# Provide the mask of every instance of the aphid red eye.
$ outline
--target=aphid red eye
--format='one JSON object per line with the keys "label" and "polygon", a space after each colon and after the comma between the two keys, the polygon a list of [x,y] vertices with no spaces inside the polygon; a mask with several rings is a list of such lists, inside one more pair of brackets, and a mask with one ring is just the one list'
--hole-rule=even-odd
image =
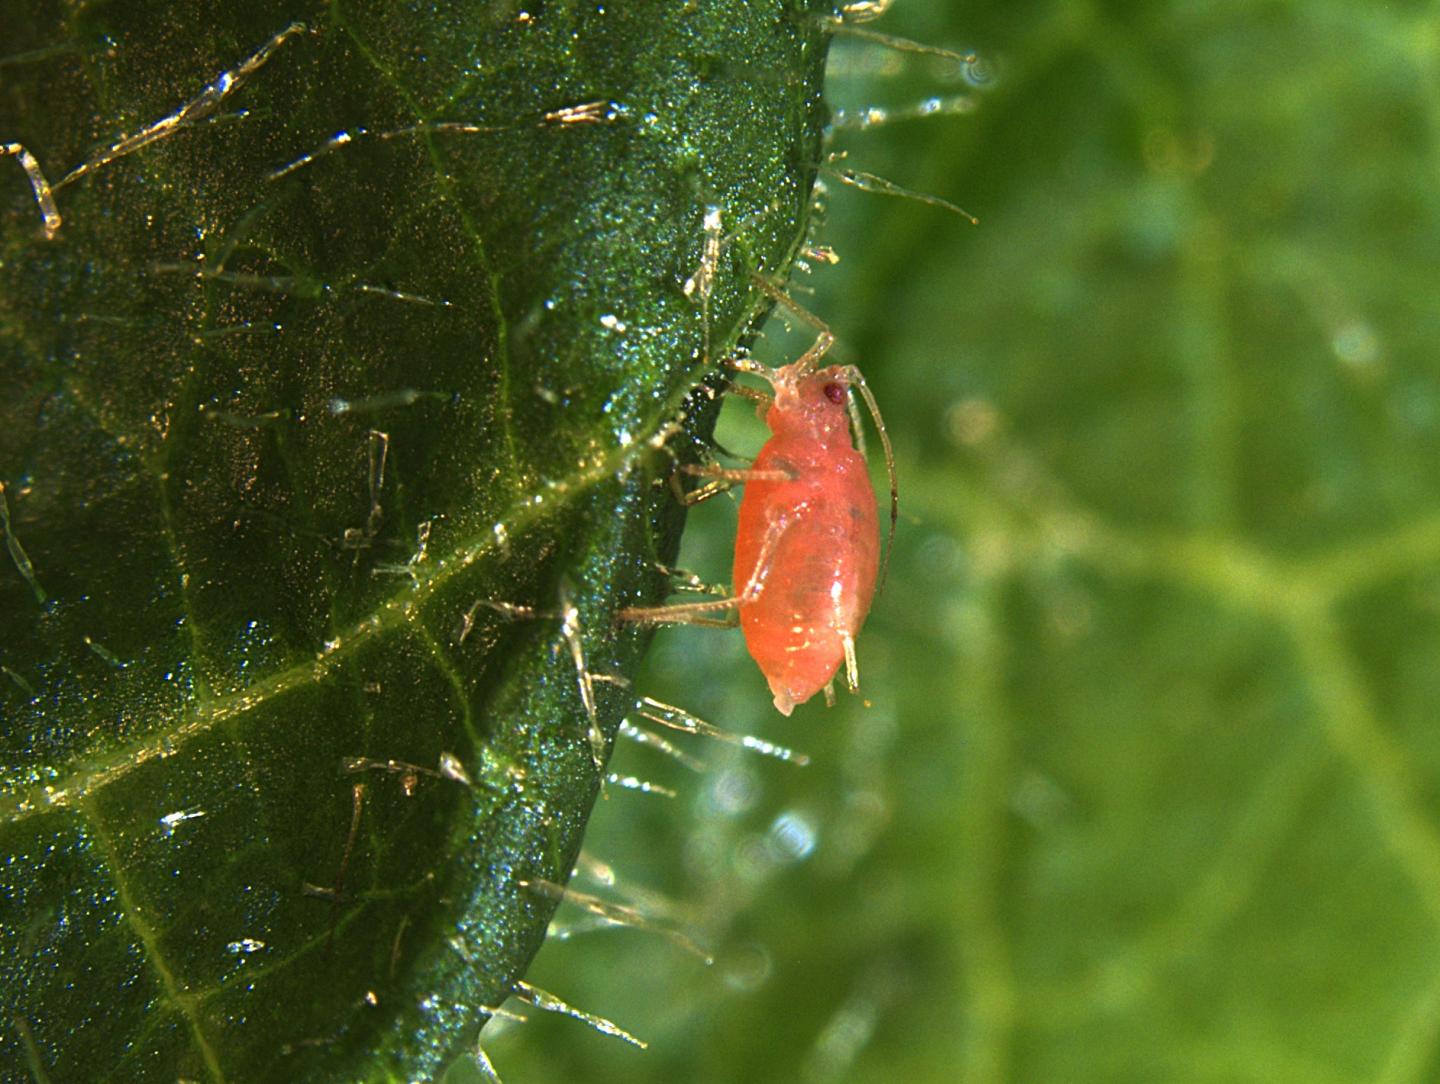
{"label": "aphid red eye", "polygon": [[830,382],[825,385],[823,389],[824,394],[832,403],[839,404],[844,403],[846,397],[844,385],[834,382]]}

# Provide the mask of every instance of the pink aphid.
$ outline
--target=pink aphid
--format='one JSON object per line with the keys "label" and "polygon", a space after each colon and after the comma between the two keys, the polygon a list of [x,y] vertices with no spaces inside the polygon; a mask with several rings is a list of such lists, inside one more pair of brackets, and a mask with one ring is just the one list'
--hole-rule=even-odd
{"label": "pink aphid", "polygon": [[852,366],[816,367],[835,340],[828,328],[765,280],[756,282],[785,307],[820,330],[815,344],[793,363],[772,370],[747,359],[731,362],[732,368],[764,377],[773,387],[774,399],[752,390],[743,393],[764,403],[763,414],[772,434],[749,469],[692,468],[719,481],[747,484],[739,512],[733,573],[734,595],[723,600],[624,612],[622,616],[637,620],[690,621],[715,610],[735,608],[749,651],[767,680],[777,709],[785,715],[823,689],[829,699],[833,680],[843,662],[851,691],[859,686],[854,643],[883,574],[875,494],[864,458],[852,442],[851,390],[859,391],[874,420],[884,449],[891,486],[891,540],[898,512],[893,453],[878,407],[860,372]]}

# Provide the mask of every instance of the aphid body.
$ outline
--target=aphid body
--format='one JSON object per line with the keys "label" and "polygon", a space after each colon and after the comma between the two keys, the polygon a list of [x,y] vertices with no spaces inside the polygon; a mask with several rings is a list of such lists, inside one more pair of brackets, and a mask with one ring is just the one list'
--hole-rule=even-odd
{"label": "aphid body", "polygon": [[733,571],[739,617],[748,650],[767,679],[777,709],[785,715],[829,684],[843,662],[853,683],[855,675],[854,639],[869,610],[875,589],[880,552],[876,499],[865,460],[852,444],[849,411],[850,372],[841,366],[807,371],[804,360],[766,373],[776,395],[764,418],[773,433],[753,463],[740,508]]}
{"label": "aphid body", "polygon": [[729,368],[763,377],[773,386],[773,399],[757,390],[734,385],[732,390],[763,403],[763,415],[772,433],[750,468],[734,470],[708,465],[680,469],[713,479],[686,497],[692,504],[735,482],[746,484],[738,520],[733,571],[733,595],[713,601],[620,610],[621,621],[695,623],[720,610],[735,610],[749,650],[767,680],[777,709],[785,715],[823,689],[830,700],[832,681],[843,661],[848,688],[858,689],[858,668],[854,644],[883,574],[874,491],[863,454],[852,444],[853,392],[859,393],[872,417],[883,447],[890,484],[890,537],[893,542],[898,509],[894,453],[873,395],[855,366],[816,367],[835,341],[827,326],[758,274],[753,281],[782,307],[819,330],[815,343],[795,362],[772,370],[747,358],[730,359]]}

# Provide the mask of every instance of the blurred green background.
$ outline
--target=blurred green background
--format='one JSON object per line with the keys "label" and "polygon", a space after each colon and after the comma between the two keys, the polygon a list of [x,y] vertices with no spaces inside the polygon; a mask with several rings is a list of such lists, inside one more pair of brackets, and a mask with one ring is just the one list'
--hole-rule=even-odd
{"label": "blurred green background", "polygon": [[[584,933],[584,911],[561,909],[575,936],[546,945],[531,980],[651,1041],[644,1054],[559,1017],[487,1028],[486,1046],[507,1081],[1419,1081],[1440,1079],[1440,740],[1440,394],[1437,229],[1440,12],[1433,3],[901,1],[872,28],[982,55],[972,71],[853,39],[837,43],[830,97],[838,108],[914,106],[933,96],[971,95],[972,111],[836,135],[850,165],[965,205],[982,223],[833,183],[819,238],[841,256],[796,293],[829,322],[875,386],[900,458],[903,508],[894,568],[859,646],[865,697],[777,716],[736,631],[665,631],[640,691],[811,754],[805,769],[691,741],[710,769],[698,775],[640,746],[621,748],[615,767],[679,789],[674,800],[613,789],[594,819],[586,849],[619,879],[591,890],[676,920],[716,954],[710,967],[662,937],[626,929]],[[708,579],[726,580],[735,506],[722,499],[695,512],[684,560]],[[721,422],[725,446],[752,454],[763,434],[737,402]],[[802,340],[775,335],[760,354],[780,360]]]}

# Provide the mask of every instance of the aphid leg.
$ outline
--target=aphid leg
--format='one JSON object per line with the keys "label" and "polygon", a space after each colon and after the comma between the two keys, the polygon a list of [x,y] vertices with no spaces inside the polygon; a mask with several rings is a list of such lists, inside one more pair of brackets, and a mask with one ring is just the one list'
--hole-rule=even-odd
{"label": "aphid leg", "polygon": [[733,394],[753,401],[767,409],[773,404],[773,397],[760,390],[736,383],[732,381],[726,389],[727,394]]}
{"label": "aphid leg", "polygon": [[[685,603],[651,607],[631,607],[619,610],[616,616],[618,620],[646,624],[719,624],[706,619],[706,615],[726,611],[732,611],[757,599],[763,591],[772,559],[781,537],[790,524],[790,520],[783,516],[769,522],[750,580],[738,594],[705,602]],[[723,624],[732,625],[739,619],[732,613],[731,619]]]}
{"label": "aphid leg", "polygon": [[772,560],[777,549],[781,538],[792,523],[791,518],[781,515],[767,521],[766,531],[761,543],[749,580],[737,596],[738,600],[747,604],[758,599],[762,593],[771,570]]}
{"label": "aphid leg", "polygon": [[732,357],[721,363],[726,367],[738,372],[759,376],[774,385],[777,371],[749,357]]}
{"label": "aphid leg", "polygon": [[793,471],[781,469],[752,469],[744,468],[736,469],[724,468],[714,464],[686,464],[679,468],[682,473],[733,483],[756,481],[786,482],[796,480],[797,475]]}
{"label": "aphid leg", "polygon": [[836,698],[833,678],[824,685],[823,691],[827,708],[833,708],[836,704]]}
{"label": "aphid leg", "polygon": [[728,593],[726,588],[716,585],[707,584],[695,573],[686,569],[671,567],[656,563],[654,568],[673,582],[673,591],[718,596],[722,596]]}
{"label": "aphid leg", "polygon": [[[736,484],[754,481],[771,481],[778,482],[793,481],[796,477],[791,471],[779,470],[731,469],[712,464],[683,464],[671,476],[671,487],[678,501],[688,507],[696,505],[728,491]],[[689,491],[684,490],[678,481],[681,473],[710,478],[709,482]]]}
{"label": "aphid leg", "polygon": [[687,491],[681,483],[680,476],[682,472],[677,470],[671,474],[669,482],[674,497],[681,504],[687,507],[695,506],[729,491],[732,487],[730,483],[723,480],[712,481]]}
{"label": "aphid leg", "polygon": [[812,370],[835,343],[835,336],[826,323],[793,300],[790,296],[772,282],[757,273],[752,273],[752,279],[762,290],[791,314],[817,331],[817,338],[810,348],[788,368],[797,373],[806,373]]}
{"label": "aphid leg", "polygon": [[752,401],[756,404],[756,413],[763,421],[773,404],[773,397],[762,391],[732,381],[728,386],[727,392]]}
{"label": "aphid leg", "polygon": [[621,609],[616,615],[618,620],[642,624],[686,624],[730,626],[736,623],[734,619],[723,621],[707,619],[707,615],[736,609],[743,600],[735,595],[705,602],[675,604],[652,607],[632,607]]}

